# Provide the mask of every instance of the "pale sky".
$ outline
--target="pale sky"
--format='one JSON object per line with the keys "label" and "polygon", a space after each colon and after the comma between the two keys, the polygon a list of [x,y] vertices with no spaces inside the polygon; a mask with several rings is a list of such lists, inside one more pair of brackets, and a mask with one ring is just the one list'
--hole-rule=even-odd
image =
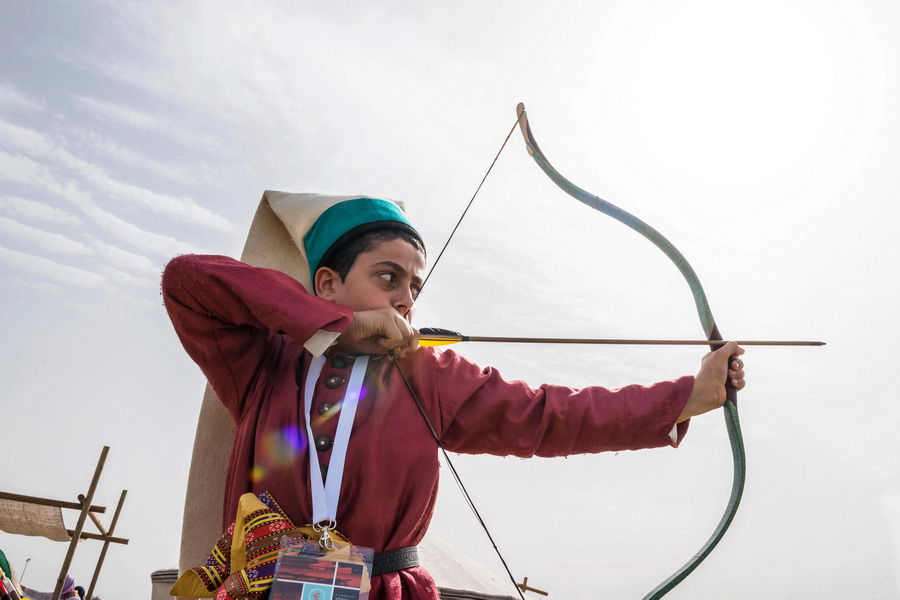
{"label": "pale sky", "polygon": [[[2,491],[69,499],[86,489],[103,444],[112,447],[95,503],[114,506],[121,488],[130,491],[116,532],[132,543],[111,548],[96,593],[106,599],[149,598],[150,572],[176,564],[186,479],[204,379],[174,338],[158,293],[159,273],[169,257],[190,251],[238,255],[263,189],[376,195],[403,200],[435,257],[514,122],[517,101],[526,103],[535,135],[552,163],[574,182],[644,219],[673,241],[698,272],[724,336],[743,339],[822,339],[827,347],[747,350],[748,387],[739,398],[749,469],[743,504],[722,544],[669,598],[900,598],[900,395],[891,349],[898,328],[898,196],[900,192],[900,4],[886,0],[683,0],[622,0],[567,2],[22,2],[0,0],[0,414],[5,448]],[[688,289],[669,260],[639,235],[564,195],[538,170],[515,132],[419,302],[417,325],[450,327],[468,334],[680,338],[702,335]],[[720,413],[695,419],[681,448],[549,460],[459,456],[455,463],[514,574],[560,599],[641,597],[688,559],[709,536],[726,506],[732,461]],[[475,346],[457,349],[509,378],[580,386],[649,383],[696,372],[703,349]],[[433,530],[499,574],[501,566],[452,482],[445,476]],[[65,545],[0,533],[1,546],[29,586],[52,590]],[[86,587],[101,544],[82,543],[71,573]]]}

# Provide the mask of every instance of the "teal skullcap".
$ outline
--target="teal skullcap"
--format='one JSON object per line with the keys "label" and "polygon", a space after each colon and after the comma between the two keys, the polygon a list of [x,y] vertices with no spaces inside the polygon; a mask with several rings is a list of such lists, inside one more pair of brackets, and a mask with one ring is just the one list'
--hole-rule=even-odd
{"label": "teal skullcap", "polygon": [[338,203],[330,207],[322,213],[303,238],[309,266],[310,276],[314,278],[317,270],[330,251],[337,249],[352,238],[367,232],[386,229],[394,229],[408,232],[421,241],[421,237],[408,221],[399,206],[390,201],[373,198],[357,198]]}

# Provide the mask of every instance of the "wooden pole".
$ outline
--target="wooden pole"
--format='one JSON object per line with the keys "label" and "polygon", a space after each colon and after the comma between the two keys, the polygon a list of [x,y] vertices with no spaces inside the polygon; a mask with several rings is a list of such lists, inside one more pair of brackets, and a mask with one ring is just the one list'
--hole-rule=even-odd
{"label": "wooden pole", "polygon": [[[80,540],[88,540],[109,541],[110,543],[114,543],[126,545],[131,541],[127,538],[123,538],[107,535],[106,536],[82,531],[80,535]],[[66,529],[67,532],[70,536],[74,534],[74,530]]]}
{"label": "wooden pole", "polygon": [[[94,589],[110,543],[113,539],[107,539],[105,541],[88,590],[87,595],[88,600],[92,598]],[[115,529],[117,521],[124,503],[127,490],[123,490],[110,525],[108,533],[103,534],[111,536]]]}
{"label": "wooden pole", "polygon": [[[8,500],[32,504],[71,509],[80,511],[83,507],[83,502],[70,502],[30,496],[16,494],[5,492],[0,492],[0,499]],[[89,510],[94,513],[105,513],[106,509],[104,506],[92,505]],[[79,495],[79,499],[83,498],[83,495]]]}
{"label": "wooden pole", "polygon": [[60,600],[63,585],[74,555],[76,546],[80,539],[81,535],[87,516],[90,511],[90,505],[97,487],[102,470],[109,451],[109,447],[104,445],[89,488],[82,505],[78,521],[75,528],[72,533],[72,538],[65,558],[52,596],[52,600]]}

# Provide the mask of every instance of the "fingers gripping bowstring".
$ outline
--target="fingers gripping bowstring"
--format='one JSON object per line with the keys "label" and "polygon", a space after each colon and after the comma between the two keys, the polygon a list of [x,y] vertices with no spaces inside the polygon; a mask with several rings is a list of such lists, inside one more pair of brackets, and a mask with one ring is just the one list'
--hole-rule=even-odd
{"label": "fingers gripping bowstring", "polygon": [[[481,526],[500,560],[509,578],[521,599],[525,600],[523,592],[518,585],[485,522],[481,516],[442,443],[438,434],[427,415],[413,387],[401,369],[399,363],[395,358],[391,357],[392,363],[397,370],[404,382],[424,419],[446,462],[458,487],[463,495],[465,501]],[[506,145],[519,123],[519,119],[517,118],[490,165],[435,260],[425,278],[419,290],[418,299],[424,287],[454,236]]]}

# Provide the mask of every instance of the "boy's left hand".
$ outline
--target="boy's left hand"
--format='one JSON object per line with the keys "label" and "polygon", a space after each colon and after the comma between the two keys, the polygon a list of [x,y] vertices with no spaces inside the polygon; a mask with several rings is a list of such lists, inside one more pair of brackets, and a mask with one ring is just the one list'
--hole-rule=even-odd
{"label": "boy's left hand", "polygon": [[700,369],[695,378],[693,387],[688,400],[678,419],[681,422],[690,418],[721,407],[726,402],[726,380],[730,382],[737,390],[743,389],[746,384],[744,377],[744,363],[739,357],[746,351],[735,342],[729,342],[715,351],[707,353],[702,360]]}

